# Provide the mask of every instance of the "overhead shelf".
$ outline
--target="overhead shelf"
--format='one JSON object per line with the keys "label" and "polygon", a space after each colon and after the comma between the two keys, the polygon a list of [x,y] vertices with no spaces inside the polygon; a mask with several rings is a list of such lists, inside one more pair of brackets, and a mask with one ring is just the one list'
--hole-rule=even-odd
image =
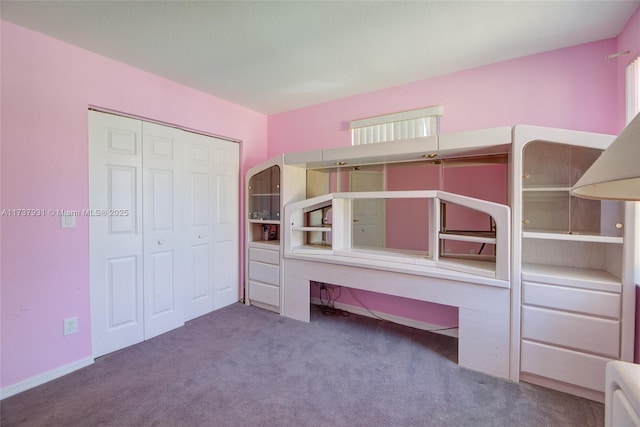
{"label": "overhead shelf", "polygon": [[[332,193],[285,205],[285,223],[290,231],[285,233],[285,257],[295,257],[301,255],[322,255],[354,260],[353,262],[375,264],[383,262],[414,265],[416,269],[428,269],[439,268],[503,280],[509,280],[509,208],[504,205],[437,190],[419,190],[415,191],[385,191]],[[394,200],[405,199],[413,200],[422,199],[429,203],[429,212],[422,225],[428,244],[428,251],[417,251],[412,248],[353,245],[353,229],[352,202],[368,199]],[[488,216],[496,227],[496,231],[477,231],[459,230],[441,231],[446,214],[442,215],[441,206],[448,204],[460,206]],[[332,226],[312,224],[309,214],[321,209],[332,209]],[[494,245],[491,256],[479,254],[477,248],[456,244],[444,246],[443,241]],[[332,232],[331,242],[323,236],[314,233],[325,233]],[[322,258],[324,262],[330,262],[330,258]]]}

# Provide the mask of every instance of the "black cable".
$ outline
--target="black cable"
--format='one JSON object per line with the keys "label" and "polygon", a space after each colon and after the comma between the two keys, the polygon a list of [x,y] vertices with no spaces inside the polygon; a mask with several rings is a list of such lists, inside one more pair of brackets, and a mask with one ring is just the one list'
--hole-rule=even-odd
{"label": "black cable", "polygon": [[[324,283],[314,282],[315,284],[319,285],[320,289],[320,305],[316,305],[323,315],[340,315],[346,317],[351,316],[349,312],[335,307],[335,301],[340,297],[341,293],[341,287],[338,286],[328,285]],[[338,292],[336,296],[332,298],[333,291],[338,288]],[[326,301],[324,300],[323,295],[323,290],[326,298]]]}
{"label": "black cable", "polygon": [[[339,315],[347,317],[352,313],[335,307],[335,302],[341,296],[342,286],[334,285],[318,282],[312,282],[320,287],[320,305],[315,305],[323,315]],[[352,289],[347,287],[346,289],[350,293],[354,300],[375,318],[382,321],[392,323],[397,323],[381,317],[368,308],[353,291]],[[458,326],[450,326],[452,327],[447,327],[432,329],[421,329],[429,332],[437,332],[449,330],[458,329]],[[337,288],[338,292],[336,296],[332,298],[333,293]],[[323,298],[323,290],[325,294],[326,302]]]}

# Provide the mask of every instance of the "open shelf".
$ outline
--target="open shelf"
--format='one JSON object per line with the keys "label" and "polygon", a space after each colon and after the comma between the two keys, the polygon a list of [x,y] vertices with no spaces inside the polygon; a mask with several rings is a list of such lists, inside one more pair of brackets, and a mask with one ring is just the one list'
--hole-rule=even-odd
{"label": "open shelf", "polygon": [[449,240],[478,243],[496,244],[495,232],[488,231],[486,232],[476,231],[462,232],[448,231],[442,232],[442,230],[439,234],[439,238],[443,240]]}
{"label": "open shelf", "polygon": [[279,249],[280,244],[280,240],[267,240],[269,241],[261,240],[254,240],[256,241],[251,241],[249,242],[249,246],[254,247],[265,247],[271,249]]}
{"label": "open shelf", "polygon": [[543,264],[523,263],[522,268],[522,280],[528,281],[568,286],[585,289],[597,290],[620,293],[622,285],[620,279],[605,271],[601,270],[578,268],[574,268],[563,266],[555,266]]}
{"label": "open shelf", "polygon": [[325,232],[331,232],[332,229],[331,226],[306,226],[302,227],[293,227],[292,230],[295,231]]}
{"label": "open shelf", "polygon": [[550,185],[548,186],[526,186],[522,188],[522,192],[569,192],[572,188],[567,186],[562,185],[554,186]]}
{"label": "open shelf", "polygon": [[[284,222],[290,231],[285,233],[285,256],[316,255],[339,257],[342,262],[368,263],[372,264],[381,263],[390,266],[394,263],[415,269],[433,270],[438,268],[507,281],[509,276],[508,230],[509,210],[507,206],[442,191],[419,190],[415,191],[395,191],[332,193],[287,205]],[[354,227],[362,227],[353,219],[355,202],[380,201],[400,200],[419,201],[425,208],[424,215],[420,217],[421,223],[404,220],[413,227],[415,240],[419,238],[425,242],[419,247],[393,246],[390,236],[385,236],[382,244],[357,243],[352,239]],[[452,229],[446,230],[447,215],[454,212],[469,212],[476,217],[477,226],[488,228],[484,231]],[[325,223],[328,211],[332,211],[332,226]]]}
{"label": "open shelf", "polygon": [[280,224],[280,221],[278,220],[264,220],[253,219],[249,220],[249,223],[256,224]]}
{"label": "open shelf", "polygon": [[594,243],[608,243],[623,244],[623,237],[609,236],[605,236],[589,232],[564,232],[550,231],[537,230],[533,231],[524,231],[521,236],[526,239],[562,240],[567,241],[596,242]]}

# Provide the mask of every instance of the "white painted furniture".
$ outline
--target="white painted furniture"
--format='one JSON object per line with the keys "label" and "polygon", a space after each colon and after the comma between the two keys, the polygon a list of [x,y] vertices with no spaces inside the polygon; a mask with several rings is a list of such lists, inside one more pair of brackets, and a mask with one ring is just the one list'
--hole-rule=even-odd
{"label": "white painted furniture", "polygon": [[521,336],[514,340],[514,351],[520,351],[520,379],[600,401],[604,399],[606,363],[612,360],[632,360],[634,328],[634,270],[635,213],[633,204],[580,199],[571,196],[568,190],[613,140],[614,136],[517,125],[514,129],[513,163],[513,290],[514,306],[512,323]]}
{"label": "white painted furniture", "polygon": [[605,427],[640,427],[640,365],[632,363],[619,361],[608,362],[606,369]]}
{"label": "white painted furniture", "polygon": [[[284,249],[286,258],[308,255],[314,256],[319,255],[329,260],[333,257],[358,260],[365,265],[382,261],[389,265],[398,264],[409,265],[405,268],[428,271],[451,270],[497,279],[495,286],[508,287],[510,263],[510,235],[509,231],[510,211],[507,206],[437,190],[429,191],[385,191],[333,193],[288,204],[285,208]],[[429,248],[427,252],[409,251],[396,249],[365,247],[357,247],[352,240],[354,223],[352,219],[354,202],[364,200],[403,200],[401,199],[421,200],[429,204],[430,215],[423,220],[429,223],[429,230],[425,236],[429,241]],[[446,231],[444,225],[446,221],[442,216],[442,206],[448,203],[466,207],[485,214],[495,222],[495,231],[490,233],[481,233]],[[441,251],[442,243],[447,240],[481,243],[491,245],[493,249],[493,255],[466,254],[448,254]],[[332,224],[313,225],[314,211],[332,209]],[[329,233],[333,236],[330,244],[322,236],[319,245],[312,236],[318,233]]]}
{"label": "white painted furniture", "polygon": [[[309,322],[310,299],[309,280],[335,284],[387,294],[459,307],[459,363],[463,366],[508,379],[510,368],[510,299],[509,280],[510,212],[507,206],[439,191],[383,191],[385,192],[334,193],[290,204],[285,207],[285,272],[282,290],[284,294],[284,316]],[[364,199],[423,199],[430,204],[429,226],[429,251],[425,253],[356,247],[351,243],[352,207],[354,201]],[[490,215],[495,222],[496,236],[490,237],[464,233],[444,232],[440,206],[445,203],[454,203]],[[475,255],[448,256],[440,251],[441,241],[447,239],[495,245],[494,256]],[[330,206],[333,212],[332,227],[311,225],[313,212]],[[319,245],[309,239],[316,233],[326,234],[330,230],[333,236],[330,246],[323,238]]]}
{"label": "white painted furniture", "polygon": [[[460,307],[460,364],[516,381],[520,379],[600,401],[604,399],[605,364],[612,360],[632,360],[635,310],[634,260],[638,259],[637,236],[640,228],[636,204],[575,199],[568,194],[571,186],[615,136],[529,126],[516,126],[432,136],[416,140],[333,148],[285,154],[281,160],[284,167],[292,166],[308,170],[310,182],[321,182],[316,175],[329,168],[346,169],[406,162],[434,162],[456,159],[461,164],[483,163],[508,156],[509,205],[512,211],[508,278],[496,260],[495,269],[463,269],[464,262],[453,263],[453,267],[437,252],[438,240],[450,241],[467,236],[448,235],[432,227],[429,250],[422,254],[354,248],[351,244],[349,196],[338,193],[286,207],[313,216],[314,221],[306,223],[295,217],[279,231],[287,246],[280,245],[279,312],[286,316],[308,321],[309,313],[309,281],[313,280]],[[292,181],[284,185],[284,191],[297,190],[300,201],[305,197],[300,182]],[[309,197],[329,193],[328,187],[321,184],[312,188]],[[323,221],[328,207],[333,211],[331,232]],[[421,195],[435,200],[443,194]],[[469,178],[475,181],[483,179],[480,173]]]}
{"label": "white painted furniture", "polygon": [[246,204],[247,210],[245,266],[245,303],[280,313],[281,305],[281,295],[280,288],[283,272],[281,240],[281,215],[285,201],[304,199],[306,183],[306,170],[293,166],[284,166],[282,155],[252,168],[246,174]]}

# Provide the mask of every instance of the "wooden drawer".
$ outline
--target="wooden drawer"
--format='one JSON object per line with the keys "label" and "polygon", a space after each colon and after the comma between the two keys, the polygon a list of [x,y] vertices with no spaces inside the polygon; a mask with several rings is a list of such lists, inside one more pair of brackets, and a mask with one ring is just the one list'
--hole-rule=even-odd
{"label": "wooden drawer", "polygon": [[619,355],[619,346],[620,325],[617,321],[552,310],[524,306],[522,313],[522,338],[558,345],[564,347],[585,351],[617,359]]}
{"label": "wooden drawer", "polygon": [[249,248],[249,260],[254,261],[275,265],[279,265],[280,259],[279,250],[270,250],[254,248]]}
{"label": "wooden drawer", "polygon": [[249,279],[257,281],[276,286],[279,286],[279,266],[275,265],[262,263],[261,262],[249,261]]}
{"label": "wooden drawer", "polygon": [[551,285],[529,282],[523,282],[523,304],[532,305],[557,309],[611,318],[616,319],[620,319],[621,301],[619,294],[566,287]]}
{"label": "wooden drawer", "polygon": [[250,289],[250,293],[249,294],[251,302],[258,302],[274,306],[279,308],[279,288],[274,286],[267,285],[250,281],[249,283]]}
{"label": "wooden drawer", "polygon": [[523,340],[521,351],[521,372],[524,372],[587,388],[595,391],[604,392],[605,388],[605,368],[610,359],[569,350],[543,344],[535,343]]}

